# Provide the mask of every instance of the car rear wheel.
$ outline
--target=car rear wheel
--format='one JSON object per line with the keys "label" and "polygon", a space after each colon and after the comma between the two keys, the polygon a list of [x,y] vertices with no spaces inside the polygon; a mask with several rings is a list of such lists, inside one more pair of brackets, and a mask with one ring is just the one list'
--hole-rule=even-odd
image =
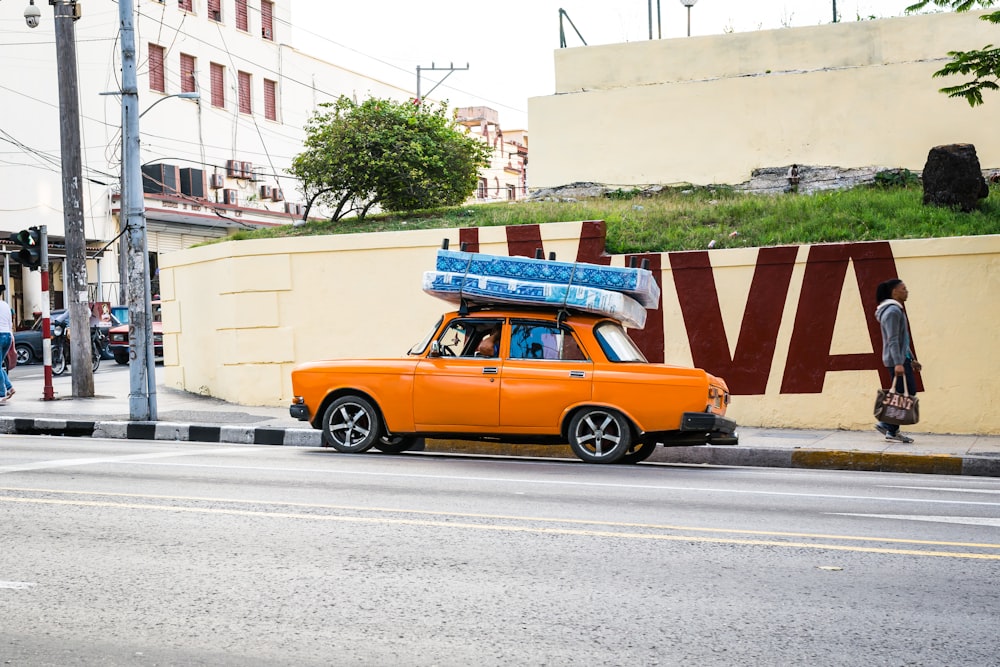
{"label": "car rear wheel", "polygon": [[602,408],[587,408],[578,412],[571,420],[568,431],[568,439],[573,452],[583,461],[589,463],[614,463],[624,456],[631,446],[631,431],[628,421],[621,415],[615,411]]}
{"label": "car rear wheel", "polygon": [[15,346],[17,357],[17,364],[19,365],[28,364],[34,360],[34,355],[30,345],[24,344]]}
{"label": "car rear wheel", "polygon": [[381,436],[373,446],[376,449],[384,453],[395,454],[417,448],[418,441],[422,439],[413,436]]}
{"label": "car rear wheel", "polygon": [[637,464],[649,458],[655,450],[657,442],[653,441],[647,441],[639,443],[635,443],[622,457],[618,462],[624,464]]}
{"label": "car rear wheel", "polygon": [[129,356],[127,351],[117,351],[117,350],[113,352],[116,363],[120,365],[127,365],[129,362]]}
{"label": "car rear wheel", "polygon": [[331,403],[324,414],[322,422],[322,437],[325,444],[343,453],[357,453],[366,451],[376,444],[380,431],[380,418],[374,406],[367,400],[359,396],[342,396]]}

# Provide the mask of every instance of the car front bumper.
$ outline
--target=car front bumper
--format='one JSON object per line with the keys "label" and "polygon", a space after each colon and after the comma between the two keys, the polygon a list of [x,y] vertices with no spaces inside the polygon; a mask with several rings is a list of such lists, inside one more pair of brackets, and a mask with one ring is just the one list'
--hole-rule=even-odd
{"label": "car front bumper", "polygon": [[296,403],[289,406],[289,410],[290,416],[301,421],[309,421],[310,418],[308,408],[305,404]]}

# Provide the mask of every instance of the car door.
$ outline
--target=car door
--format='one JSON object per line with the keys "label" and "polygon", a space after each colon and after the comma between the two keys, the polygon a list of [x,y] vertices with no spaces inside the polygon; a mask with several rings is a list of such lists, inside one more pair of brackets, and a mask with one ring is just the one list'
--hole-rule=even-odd
{"label": "car door", "polygon": [[414,422],[418,430],[428,432],[495,433],[499,425],[499,406],[501,359],[499,355],[482,356],[477,353],[477,348],[483,339],[502,327],[503,320],[492,318],[457,318],[451,321],[436,341],[440,354],[430,355],[419,362],[415,370],[413,397]]}
{"label": "car door", "polygon": [[550,321],[511,320],[509,352],[503,366],[500,395],[500,430],[506,433],[558,434],[562,417],[570,406],[589,401],[592,393],[593,363],[587,358],[570,327]]}

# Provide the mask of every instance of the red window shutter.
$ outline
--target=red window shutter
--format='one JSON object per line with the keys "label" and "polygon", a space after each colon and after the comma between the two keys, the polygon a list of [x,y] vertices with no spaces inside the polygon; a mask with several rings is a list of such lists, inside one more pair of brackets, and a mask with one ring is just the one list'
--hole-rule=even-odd
{"label": "red window shutter", "polygon": [[209,18],[214,21],[220,22],[222,21],[221,0],[208,0],[207,6]]}
{"label": "red window shutter", "polygon": [[154,44],[149,44],[149,54],[148,58],[149,66],[149,84],[150,90],[161,92],[165,92],[164,52],[164,48]]}
{"label": "red window shutter", "polygon": [[251,99],[251,75],[242,71],[238,73],[238,92],[239,98],[238,100],[240,113],[252,114]]}
{"label": "red window shutter", "polygon": [[216,63],[211,63],[210,67],[211,73],[211,102],[214,107],[225,108],[225,70],[224,66]]}
{"label": "red window shutter", "polygon": [[261,4],[262,36],[265,39],[270,40],[274,40],[273,23],[273,3],[263,0]]}
{"label": "red window shutter", "polygon": [[195,92],[196,88],[195,81],[195,57],[185,54],[180,54],[180,69],[181,79],[180,84],[181,92]]}
{"label": "red window shutter", "polygon": [[264,82],[264,110],[265,118],[269,120],[277,120],[276,111],[276,81],[266,80]]}
{"label": "red window shutter", "polygon": [[238,30],[249,31],[247,0],[236,0],[236,26]]}
{"label": "red window shutter", "polygon": [[189,11],[193,11],[193,0],[179,0],[179,8],[183,10]]}

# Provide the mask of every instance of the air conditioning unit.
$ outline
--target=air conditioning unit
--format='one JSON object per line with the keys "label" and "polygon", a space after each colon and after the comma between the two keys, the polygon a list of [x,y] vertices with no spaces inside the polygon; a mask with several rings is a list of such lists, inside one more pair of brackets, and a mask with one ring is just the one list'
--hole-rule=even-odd
{"label": "air conditioning unit", "polygon": [[284,199],[282,190],[278,187],[274,187],[272,190],[271,197],[272,201],[276,202],[280,202]]}
{"label": "air conditioning unit", "polygon": [[220,189],[224,187],[225,181],[223,174],[214,173],[210,175],[210,187],[213,189]]}
{"label": "air conditioning unit", "polygon": [[238,205],[238,193],[236,189],[225,189],[223,192],[223,201],[225,204],[234,206]]}
{"label": "air conditioning unit", "polygon": [[176,195],[179,190],[179,170],[177,166],[167,164],[156,163],[141,166],[143,189],[143,193],[160,194],[169,194]]}
{"label": "air conditioning unit", "polygon": [[252,162],[242,162],[242,178],[249,179],[254,178],[253,167]]}
{"label": "air conditioning unit", "polygon": [[235,160],[227,160],[226,166],[228,178],[243,178],[242,162]]}
{"label": "air conditioning unit", "polygon": [[268,40],[272,39],[272,30],[269,28],[263,28],[262,31],[262,35],[264,39],[268,39]]}
{"label": "air conditioning unit", "polygon": [[271,199],[272,195],[272,187],[269,185],[262,185],[259,187],[260,199]]}
{"label": "air conditioning unit", "polygon": [[205,198],[205,182],[204,171],[200,169],[188,168],[182,168],[179,170],[180,180],[180,190],[182,194],[199,199]]}

